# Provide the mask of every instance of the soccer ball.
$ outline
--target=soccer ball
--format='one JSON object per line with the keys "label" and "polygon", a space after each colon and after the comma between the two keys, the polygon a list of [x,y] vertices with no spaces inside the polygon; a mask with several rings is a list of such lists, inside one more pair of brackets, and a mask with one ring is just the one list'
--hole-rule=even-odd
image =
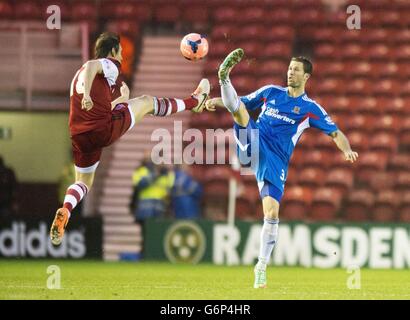
{"label": "soccer ball", "polygon": [[199,34],[195,33],[190,33],[185,36],[181,41],[180,48],[182,54],[185,58],[189,60],[194,61],[202,59],[207,55],[208,51],[208,42],[205,37]]}

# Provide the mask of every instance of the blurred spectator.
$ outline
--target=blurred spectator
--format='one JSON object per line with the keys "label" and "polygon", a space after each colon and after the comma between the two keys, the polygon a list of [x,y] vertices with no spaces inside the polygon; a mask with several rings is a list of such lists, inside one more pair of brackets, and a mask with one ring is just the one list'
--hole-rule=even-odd
{"label": "blurred spectator", "polygon": [[[74,163],[75,162],[71,161],[65,165],[60,176],[58,186],[58,198],[60,206],[62,207],[63,205],[66,194],[67,189],[75,180],[75,170]],[[85,202],[81,202],[77,204],[77,205],[73,210],[74,215],[81,215],[82,213],[83,203]]]}
{"label": "blurred spectator", "polygon": [[4,163],[3,159],[0,155],[0,217],[4,217],[11,216],[16,210],[17,205],[15,201],[16,197],[17,182],[14,171],[10,168],[6,167]]}
{"label": "blurred spectator", "polygon": [[164,166],[157,166],[153,164],[149,156],[146,156],[139,167],[135,171],[133,175],[133,193],[130,205],[131,209],[135,216],[136,220],[141,222],[147,218],[160,217],[164,217],[167,207],[167,202],[169,198],[170,191],[174,182],[174,172],[169,170]]}
{"label": "blurred spectator", "polygon": [[195,180],[180,166],[176,166],[175,171],[175,181],[172,189],[171,196],[172,207],[176,218],[181,219],[193,219],[200,218],[201,214],[201,207],[200,209],[202,194],[202,186]]}
{"label": "blurred spectator", "polygon": [[133,67],[135,51],[134,43],[130,37],[123,35],[121,35],[120,42],[122,48],[122,52],[123,60],[121,64],[121,71],[125,78],[128,83],[132,80],[133,71]]}

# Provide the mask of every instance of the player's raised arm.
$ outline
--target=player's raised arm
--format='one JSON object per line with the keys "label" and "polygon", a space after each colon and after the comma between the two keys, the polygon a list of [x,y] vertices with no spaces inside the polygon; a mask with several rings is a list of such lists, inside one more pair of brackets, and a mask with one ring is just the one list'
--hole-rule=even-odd
{"label": "player's raised arm", "polygon": [[82,109],[84,109],[87,111],[91,110],[93,106],[93,102],[90,96],[91,87],[96,75],[103,72],[103,69],[100,61],[96,60],[90,60],[85,64],[84,75],[84,93],[82,101]]}
{"label": "player's raised arm", "polygon": [[347,138],[342,131],[338,130],[336,131],[331,133],[330,135],[337,146],[344,154],[346,160],[352,162],[352,163],[356,161],[358,157],[358,153],[353,151],[352,150],[349,142]]}

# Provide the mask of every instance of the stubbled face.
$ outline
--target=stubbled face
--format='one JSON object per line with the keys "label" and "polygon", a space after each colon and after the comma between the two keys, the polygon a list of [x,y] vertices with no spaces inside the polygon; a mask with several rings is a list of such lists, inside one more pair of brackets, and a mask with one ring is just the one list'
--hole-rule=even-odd
{"label": "stubbled face", "polygon": [[290,87],[297,88],[303,86],[306,82],[309,77],[309,74],[305,73],[303,67],[303,63],[301,62],[295,61],[291,61],[288,68],[287,77],[287,85]]}
{"label": "stubbled face", "polygon": [[120,43],[119,48],[119,49],[117,53],[116,54],[114,48],[112,51],[113,58],[117,60],[121,63],[123,59],[122,54],[122,47]]}

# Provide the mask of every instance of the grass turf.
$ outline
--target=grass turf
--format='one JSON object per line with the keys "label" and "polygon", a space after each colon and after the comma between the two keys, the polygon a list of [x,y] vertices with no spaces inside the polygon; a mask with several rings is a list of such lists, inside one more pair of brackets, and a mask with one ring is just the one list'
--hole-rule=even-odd
{"label": "grass turf", "polygon": [[[298,299],[410,299],[410,274],[408,270],[379,270],[361,269],[361,289],[348,289],[346,283],[349,275],[345,269],[310,269],[291,267],[268,267],[268,289],[253,289],[253,266],[239,266],[231,267],[206,264],[192,265],[176,265],[165,263],[141,262],[136,263],[124,262],[75,261],[59,260],[0,260],[0,300],[9,299],[92,299],[185,300],[207,300]],[[61,290],[51,290],[47,288],[47,269],[48,265],[58,265],[61,271]]]}

